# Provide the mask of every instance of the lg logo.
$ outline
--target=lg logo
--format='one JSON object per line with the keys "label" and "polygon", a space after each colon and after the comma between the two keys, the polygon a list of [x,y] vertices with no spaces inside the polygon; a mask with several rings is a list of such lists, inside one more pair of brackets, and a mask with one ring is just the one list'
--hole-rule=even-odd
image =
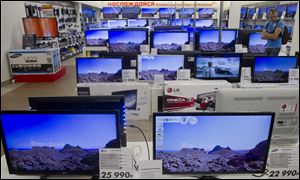
{"label": "lg logo", "polygon": [[180,89],[178,88],[173,88],[175,89],[169,88],[167,90],[168,93],[176,92],[180,92]]}

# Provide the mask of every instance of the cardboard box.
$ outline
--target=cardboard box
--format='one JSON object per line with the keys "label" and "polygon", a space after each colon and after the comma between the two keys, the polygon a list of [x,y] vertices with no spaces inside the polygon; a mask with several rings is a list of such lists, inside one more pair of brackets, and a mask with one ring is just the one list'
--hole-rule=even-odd
{"label": "cardboard box", "polygon": [[229,82],[221,80],[193,80],[189,81],[173,81],[165,82],[164,91],[164,111],[191,112],[214,112],[216,105],[217,101],[216,96],[216,90],[219,88],[232,88],[232,86]]}
{"label": "cardboard box", "polygon": [[10,50],[8,53],[9,60],[11,72],[12,75],[31,74],[47,74],[56,73],[61,67],[61,62],[59,50],[58,48],[53,48],[51,49],[34,49],[28,50],[24,49],[20,50]]}
{"label": "cardboard box", "polygon": [[148,83],[136,82],[124,82],[120,83],[83,83],[77,84],[78,95],[125,95],[126,116],[127,120],[148,120],[150,115],[151,107],[151,95],[150,86]]}

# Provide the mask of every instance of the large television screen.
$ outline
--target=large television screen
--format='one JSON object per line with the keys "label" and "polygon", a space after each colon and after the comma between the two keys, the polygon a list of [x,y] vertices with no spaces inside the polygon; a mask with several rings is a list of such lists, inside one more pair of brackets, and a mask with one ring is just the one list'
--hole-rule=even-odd
{"label": "large television screen", "polygon": [[162,18],[175,18],[176,9],[174,8],[159,8],[159,17]]}
{"label": "large television screen", "polygon": [[224,80],[231,79],[235,79],[239,80],[240,76],[241,58],[241,57],[234,56],[230,57],[231,56],[225,57],[212,57],[200,56],[196,58],[195,77],[198,79],[226,79]]}
{"label": "large television screen", "polygon": [[141,7],[122,7],[122,18],[124,18],[137,19],[139,14],[140,14],[141,9],[139,8]]}
{"label": "large television screen", "polygon": [[256,9],[254,8],[249,8],[248,11],[247,15],[247,19],[252,19],[256,11]]}
{"label": "large television screen", "polygon": [[35,34],[37,38],[44,37],[58,37],[58,29],[57,22],[56,18],[23,18],[23,25],[25,33],[30,35]]}
{"label": "large television screen", "polygon": [[212,18],[212,17],[214,13],[214,8],[199,8],[198,12],[199,16],[199,18]]}
{"label": "large television screen", "polygon": [[247,13],[247,7],[241,7],[240,16],[241,19],[244,19]]}
{"label": "large television screen", "polygon": [[139,29],[133,30],[129,30],[122,29],[124,30],[110,30],[109,33],[109,46],[110,52],[118,52],[135,53],[139,53],[140,51],[140,45],[147,44],[148,44],[148,30],[137,30]]}
{"label": "large television screen", "polygon": [[92,83],[111,82],[122,82],[122,58],[76,58],[77,81],[77,83]]}
{"label": "large television screen", "polygon": [[197,19],[196,22],[195,26],[198,27],[203,28],[214,27],[215,26],[214,21],[215,20],[209,19]]}
{"label": "large television screen", "polygon": [[189,19],[171,19],[171,26],[184,26],[185,27],[192,26],[193,22],[193,20]]}
{"label": "large television screen", "polygon": [[265,83],[287,83],[289,78],[289,69],[292,69],[297,68],[297,58],[294,56],[279,56],[275,57],[269,56],[256,56],[255,59],[254,66],[252,72],[252,82]]}
{"label": "large television screen", "polygon": [[154,113],[154,159],[163,161],[163,174],[212,174],[263,173],[265,170],[271,138],[272,128],[274,121],[274,113],[182,113]]}
{"label": "large television screen", "polygon": [[283,12],[287,10],[287,5],[278,5],[276,9],[277,9],[279,19],[281,17]]}
{"label": "large television screen", "polygon": [[141,12],[142,10],[142,17],[147,18],[153,18],[155,15],[156,13],[157,15],[158,9],[156,8],[142,8]]}
{"label": "large television screen", "polygon": [[117,19],[113,20],[108,20],[108,28],[112,28],[110,29],[117,28],[123,28],[127,27],[127,20],[125,19]]}
{"label": "large television screen", "polygon": [[287,7],[286,17],[293,18],[294,18],[297,10],[297,5],[299,4],[296,3],[292,3],[294,4],[289,4]]}
{"label": "large television screen", "polygon": [[112,92],[112,95],[120,95],[124,96],[125,102],[125,106],[126,110],[136,110],[137,108],[137,94],[138,92],[135,88],[134,90],[118,91],[116,91]]}
{"label": "large television screen", "polygon": [[181,8],[179,11],[179,18],[192,18],[192,16],[194,13],[195,9],[193,8]]}
{"label": "large television screen", "polygon": [[176,80],[177,78],[177,70],[179,69],[183,69],[184,63],[184,56],[182,55],[139,55],[138,58],[138,63],[139,79],[142,80],[154,80],[154,75],[160,74],[164,76],[164,80]]}
{"label": "large television screen", "polygon": [[149,26],[152,27],[167,26],[169,25],[169,20],[167,19],[149,19]]}
{"label": "large television screen", "polygon": [[152,47],[155,48],[160,52],[170,52],[181,51],[182,49],[182,45],[189,44],[189,33],[184,31],[185,32],[175,31],[168,31],[162,32],[164,31],[155,31],[153,32],[152,43]]}
{"label": "large television screen", "polygon": [[231,29],[226,29],[222,30],[222,35],[221,42],[218,42],[219,32],[217,29],[200,29],[199,32],[199,50],[202,52],[215,52],[219,51],[224,52],[233,52],[235,51],[235,47],[237,36],[237,30]]}
{"label": "large television screen", "polygon": [[103,7],[102,12],[103,10],[103,18],[119,18],[119,16],[121,12],[121,8],[119,7]]}
{"label": "large television screen", "polygon": [[108,30],[106,29],[98,29],[96,30],[86,30],[85,33],[86,42],[86,46],[107,46],[108,42]]}
{"label": "large television screen", "polygon": [[262,33],[260,32],[253,32],[249,34],[249,43],[248,47],[249,49],[249,53],[257,54],[261,53],[265,53],[267,42],[267,40],[263,39],[262,38]]}
{"label": "large television screen", "polygon": [[104,148],[120,148],[118,115],[117,111],[106,112],[96,111],[22,111],[5,111],[1,113],[1,129],[6,157],[11,173],[16,174],[99,174],[99,149]]}
{"label": "large television screen", "polygon": [[258,11],[258,18],[261,19],[262,19],[264,13],[266,13],[266,7],[260,7]]}
{"label": "large television screen", "polygon": [[148,19],[128,19],[128,27],[131,27],[129,28],[134,27],[146,27],[148,25],[147,20]]}

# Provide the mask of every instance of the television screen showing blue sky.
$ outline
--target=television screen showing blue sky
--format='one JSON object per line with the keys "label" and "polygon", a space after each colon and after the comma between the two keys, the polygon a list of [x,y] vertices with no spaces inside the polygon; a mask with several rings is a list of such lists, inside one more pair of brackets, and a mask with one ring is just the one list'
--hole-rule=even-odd
{"label": "television screen showing blue sky", "polygon": [[260,45],[265,45],[267,44],[267,40],[261,38],[262,34],[261,36],[261,33],[250,33],[249,38],[249,46]]}
{"label": "television screen showing blue sky", "polygon": [[154,14],[159,10],[156,8],[142,8],[142,15],[143,13],[150,14]]}
{"label": "television screen showing blue sky", "polygon": [[296,66],[297,61],[296,57],[283,57],[277,56],[279,57],[256,57],[255,64],[255,70],[256,72],[263,71],[273,71],[280,70],[286,72],[288,72],[290,68],[295,68]]}
{"label": "television screen showing blue sky", "polygon": [[40,115],[32,114],[34,115],[26,114],[15,114],[5,115],[1,114],[1,119],[8,149],[30,149],[34,146],[42,146],[53,147],[60,149],[64,147],[64,145],[69,144],[73,146],[79,146],[85,149],[97,149],[105,146],[110,141],[116,138],[116,118],[114,114],[64,114],[46,114]]}
{"label": "television screen showing blue sky", "polygon": [[76,60],[77,66],[77,72],[78,74],[97,73],[105,72],[110,73],[115,73],[119,70],[122,69],[122,59],[120,58],[98,58],[94,59],[84,58],[77,58],[77,62]]}
{"label": "television screen showing blue sky", "polygon": [[282,13],[282,12],[287,10],[287,6],[285,5],[280,5],[276,7],[278,8],[277,9],[278,13]]}
{"label": "television screen showing blue sky", "polygon": [[194,8],[184,8],[180,9],[179,13],[182,14],[187,14],[191,15],[194,14]]}
{"label": "television screen showing blue sky", "polygon": [[[263,141],[268,139],[272,116],[264,116],[192,116],[196,118],[196,122],[191,123],[189,122],[185,124],[180,123],[163,123],[163,151],[178,151],[184,148],[203,148],[208,151],[212,150],[215,146],[219,145],[223,147],[229,147],[233,150],[248,150],[253,148],[259,143]],[[158,118],[165,121],[165,119],[177,117],[180,118],[186,118],[183,116],[161,116],[156,118],[156,122]]]}
{"label": "television screen showing blue sky", "polygon": [[128,43],[130,42],[142,44],[141,43],[146,40],[146,31],[142,30],[112,30],[114,31],[109,31],[109,43]]}
{"label": "television screen showing blue sky", "polygon": [[258,14],[262,14],[261,15],[266,12],[266,8],[262,7],[260,8],[259,9]]}
{"label": "television screen showing blue sky", "polygon": [[133,13],[138,14],[140,11],[140,7],[122,7],[122,13]]}
{"label": "television screen showing blue sky", "polygon": [[249,8],[248,13],[252,15],[255,13],[256,9],[252,8]]}
{"label": "television screen showing blue sky", "polygon": [[108,23],[109,28],[126,27],[127,25],[127,20],[109,20]]}
{"label": "television screen showing blue sky", "polygon": [[130,19],[132,20],[128,20],[128,27],[143,27],[147,25],[147,20],[145,19]]}
{"label": "television screen showing blue sky", "polygon": [[204,15],[208,14],[211,15],[214,13],[214,9],[212,8],[199,8],[199,12],[198,10],[199,14]]}
{"label": "television screen showing blue sky", "polygon": [[104,14],[108,14],[112,13],[115,14],[120,14],[121,10],[121,8],[119,7],[103,7],[103,12]]}
{"label": "television screen showing blue sky", "polygon": [[218,30],[202,29],[199,31],[199,35],[200,43],[214,42],[217,43],[218,41],[218,34],[219,34]]}
{"label": "television screen showing blue sky", "polygon": [[240,64],[240,58],[238,57],[198,57],[196,63],[197,61],[197,67],[201,67],[206,66],[206,67],[208,66],[208,62],[212,62],[213,66],[216,66],[224,68],[230,68],[232,70],[239,70]]}
{"label": "television screen showing blue sky", "polygon": [[160,14],[168,14],[172,15],[175,14],[176,10],[175,8],[160,8],[159,10]]}
{"label": "television screen showing blue sky", "polygon": [[187,32],[154,32],[153,35],[153,43],[154,45],[169,44],[177,44],[182,45],[189,41],[189,33]]}
{"label": "television screen showing blue sky", "polygon": [[246,7],[242,7],[241,10],[241,14],[244,14],[242,15],[246,14],[247,10],[247,8]]}
{"label": "television screen showing blue sky", "polygon": [[206,20],[202,19],[197,19],[196,22],[196,27],[212,27],[214,25],[214,21],[213,20],[205,19]]}
{"label": "television screen showing blue sky", "polygon": [[192,22],[191,19],[172,19],[171,21],[171,25],[174,26],[190,26]]}
{"label": "television screen showing blue sky", "polygon": [[152,69],[157,70],[166,69],[176,71],[181,67],[183,67],[184,63],[184,56],[180,55],[171,55],[169,56],[158,55],[154,56],[140,56],[139,67],[139,71],[154,70]]}
{"label": "television screen showing blue sky", "polygon": [[108,23],[109,22],[105,21],[100,22],[102,23],[102,28],[108,28]]}
{"label": "television screen showing blue sky", "polygon": [[86,39],[108,39],[108,30],[87,30],[85,31]]}
{"label": "television screen showing blue sky", "polygon": [[287,11],[290,12],[296,12],[297,10],[297,4],[290,4],[289,6],[288,4]]}

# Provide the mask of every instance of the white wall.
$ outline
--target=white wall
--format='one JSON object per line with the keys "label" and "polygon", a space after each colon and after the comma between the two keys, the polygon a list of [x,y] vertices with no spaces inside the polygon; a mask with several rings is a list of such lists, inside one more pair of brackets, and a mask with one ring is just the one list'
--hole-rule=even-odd
{"label": "white wall", "polygon": [[24,1],[1,1],[1,83],[6,81],[10,79],[11,77],[10,73],[8,60],[7,56],[7,52],[11,49],[15,49],[22,48],[22,36],[24,33],[22,21],[22,18],[26,16],[24,4]]}

